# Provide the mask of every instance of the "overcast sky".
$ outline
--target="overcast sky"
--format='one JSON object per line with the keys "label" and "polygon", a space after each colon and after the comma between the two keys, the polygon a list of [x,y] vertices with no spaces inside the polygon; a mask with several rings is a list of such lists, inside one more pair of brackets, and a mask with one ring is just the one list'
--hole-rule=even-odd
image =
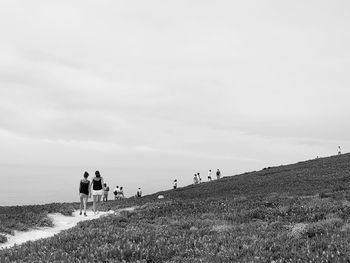
{"label": "overcast sky", "polygon": [[[52,196],[48,201],[59,199],[71,200],[75,198],[79,180],[86,169],[92,174],[98,168],[112,188],[117,184],[124,185],[130,195],[141,185],[146,194],[171,187],[171,180],[178,178],[180,186],[191,183],[193,173],[198,171],[206,175],[207,170],[220,168],[228,175],[296,161],[335,154],[339,144],[346,153],[350,146],[350,124],[348,120],[350,109],[350,1],[204,1],[153,1],[12,1],[0,0],[0,154],[1,178],[6,178],[17,187],[8,191],[14,200],[35,181],[46,190],[54,187],[65,193],[64,197]],[[40,194],[30,200],[37,203]],[[2,182],[0,188],[8,186]]]}

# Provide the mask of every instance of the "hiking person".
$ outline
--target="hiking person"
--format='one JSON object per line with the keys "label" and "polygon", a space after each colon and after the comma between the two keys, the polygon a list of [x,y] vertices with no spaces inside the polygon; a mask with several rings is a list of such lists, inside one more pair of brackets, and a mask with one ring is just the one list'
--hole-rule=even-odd
{"label": "hiking person", "polygon": [[212,181],[212,172],[210,169],[208,172],[208,181]]}
{"label": "hiking person", "polygon": [[136,195],[136,197],[142,197],[142,193],[141,188],[138,188]]}
{"label": "hiking person", "polygon": [[119,199],[118,198],[118,194],[120,190],[119,191],[119,186],[115,186],[117,187],[113,190],[113,192],[115,196],[115,200]]}
{"label": "hiking person", "polygon": [[342,147],[338,146],[338,155],[341,155],[341,148]]}
{"label": "hiking person", "polygon": [[198,178],[196,173],[195,172],[193,180],[194,184],[194,185],[198,184]]}
{"label": "hiking person", "polygon": [[[100,201],[101,203],[101,198],[103,194],[103,179],[101,176],[99,171],[97,171],[95,172],[95,176],[92,180],[90,186],[90,196],[92,193],[93,201],[93,208],[94,214],[98,213],[98,208]],[[91,189],[92,187],[92,191]]]}
{"label": "hiking person", "polygon": [[84,209],[84,216],[87,216],[86,211],[88,198],[89,196],[89,189],[90,181],[88,180],[87,179],[89,175],[88,172],[85,171],[83,175],[83,179],[80,180],[79,188],[80,204],[80,213],[78,214],[82,215],[82,209]]}
{"label": "hiking person", "polygon": [[177,179],[175,179],[173,183],[173,189],[176,189],[177,187]]}
{"label": "hiking person", "polygon": [[104,183],[103,194],[103,201],[107,201],[108,199],[109,188],[106,183]]}
{"label": "hiking person", "polygon": [[221,171],[218,169],[217,168],[216,175],[217,179],[220,179],[221,175]]}
{"label": "hiking person", "polygon": [[121,186],[119,190],[118,196],[119,194],[119,199],[125,198],[124,195],[123,187]]}
{"label": "hiking person", "polygon": [[199,181],[200,184],[202,180],[200,176],[200,175],[199,171],[197,174]]}

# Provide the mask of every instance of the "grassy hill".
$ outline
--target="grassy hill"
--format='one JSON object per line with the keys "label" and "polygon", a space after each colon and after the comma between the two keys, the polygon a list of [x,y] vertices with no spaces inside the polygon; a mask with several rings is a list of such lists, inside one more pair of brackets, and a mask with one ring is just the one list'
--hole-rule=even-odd
{"label": "grassy hill", "polygon": [[[77,227],[48,239],[31,242],[10,249],[0,250],[0,259],[4,261],[26,262],[30,261],[99,262],[273,262],[350,262],[350,154],[343,155],[317,159],[284,166],[270,167],[257,171],[224,178],[196,185],[192,185],[174,190],[163,191],[137,199],[132,198],[121,201],[110,201],[103,204],[103,210],[116,209],[129,206],[139,206],[135,212],[125,212],[120,216],[113,215],[103,218],[79,223]],[[8,208],[0,207],[0,220],[6,227],[7,231],[25,225],[22,219],[19,225],[15,218],[22,218],[20,213],[26,213],[28,207],[17,207]],[[59,210],[69,211],[77,207],[77,203],[37,206],[45,219],[45,212]],[[30,226],[44,222],[40,218],[31,220]],[[164,195],[165,199],[159,200],[157,195]]]}
{"label": "grassy hill", "polygon": [[178,198],[185,199],[189,198],[224,197],[230,198],[236,196],[264,196],[273,193],[285,194],[291,196],[314,195],[323,192],[330,192],[350,187],[350,154],[344,154],[342,155],[316,159],[283,166],[265,168],[260,171],[246,173],[234,176],[226,177],[220,180],[202,184],[198,186],[188,186],[175,191],[165,191],[157,193],[154,195],[162,194],[174,198]]}

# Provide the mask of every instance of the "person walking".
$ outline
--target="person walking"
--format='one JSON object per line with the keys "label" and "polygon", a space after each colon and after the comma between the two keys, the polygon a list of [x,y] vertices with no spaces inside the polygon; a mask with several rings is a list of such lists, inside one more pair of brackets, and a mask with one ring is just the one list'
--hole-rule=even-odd
{"label": "person walking", "polygon": [[198,184],[198,178],[196,172],[194,175],[193,181],[194,185]]}
{"label": "person walking", "polygon": [[173,189],[177,189],[177,179],[175,179],[173,183]]}
{"label": "person walking", "polygon": [[[93,208],[94,214],[96,214],[98,213],[99,205],[101,201],[101,198],[103,194],[103,188],[104,182],[103,184],[103,179],[101,176],[99,171],[97,171],[95,172],[95,176],[92,180],[90,186],[90,194],[92,194],[93,200]],[[92,187],[92,191],[91,189]]]}
{"label": "person walking", "polygon": [[200,176],[200,173],[198,171],[197,176],[198,174],[199,184],[203,181],[202,180]]}
{"label": "person walking", "polygon": [[342,147],[338,146],[338,155],[341,155],[341,148]]}
{"label": "person walking", "polygon": [[218,169],[217,168],[216,175],[217,179],[220,179],[221,177],[221,171]]}
{"label": "person walking", "polygon": [[85,171],[83,175],[83,179],[80,180],[79,188],[80,204],[80,215],[82,215],[82,208],[84,211],[84,216],[87,216],[86,211],[88,198],[89,196],[89,189],[90,181],[88,180],[87,179],[89,175],[88,172]]}
{"label": "person walking", "polygon": [[210,169],[208,172],[208,181],[212,181],[212,172]]}
{"label": "person walking", "polygon": [[119,194],[117,195],[119,195],[119,199],[125,198],[124,193],[123,187],[121,186],[119,190]]}
{"label": "person walking", "polygon": [[136,195],[136,197],[142,197],[142,193],[141,188],[138,188]]}
{"label": "person walking", "polygon": [[103,201],[105,201],[105,203],[108,199],[109,188],[106,183],[104,183],[103,194]]}
{"label": "person walking", "polygon": [[119,190],[120,192],[119,186],[116,186],[116,187],[113,191],[115,198],[116,201],[118,198]]}

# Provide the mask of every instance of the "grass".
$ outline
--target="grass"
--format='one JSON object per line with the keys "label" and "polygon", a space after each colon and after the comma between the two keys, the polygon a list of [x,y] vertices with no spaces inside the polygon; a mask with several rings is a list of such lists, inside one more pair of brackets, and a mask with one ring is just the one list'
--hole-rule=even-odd
{"label": "grass", "polygon": [[[113,215],[90,221],[81,222],[74,228],[60,233],[51,238],[30,242],[12,248],[0,250],[0,260],[7,262],[53,262],[57,261],[70,262],[273,262],[350,262],[350,177],[350,155],[346,154],[283,166],[268,168],[255,172],[223,178],[217,181],[157,193],[138,199],[132,198],[116,202],[112,201],[103,204],[103,210],[117,209],[130,206],[139,207],[134,212],[126,211],[119,215]],[[52,204],[43,206],[0,208],[0,215],[7,214],[1,220],[9,231],[20,228],[22,223],[27,228],[39,225],[47,213],[63,211],[67,213],[76,208],[77,204]],[[21,219],[19,215],[37,209],[39,216]],[[164,201],[156,199],[159,194],[165,195]]]}

